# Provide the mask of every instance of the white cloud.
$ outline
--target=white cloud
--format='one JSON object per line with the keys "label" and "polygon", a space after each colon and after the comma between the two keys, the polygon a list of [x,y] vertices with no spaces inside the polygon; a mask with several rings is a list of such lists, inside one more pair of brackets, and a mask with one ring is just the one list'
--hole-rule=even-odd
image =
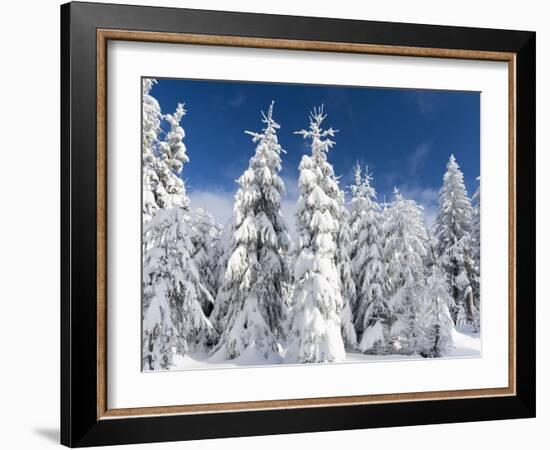
{"label": "white cloud", "polygon": [[190,205],[191,209],[201,208],[211,213],[218,222],[224,225],[231,219],[234,200],[234,193],[214,190],[198,190],[187,193],[190,199]]}
{"label": "white cloud", "polygon": [[407,196],[413,199],[422,204],[437,204],[439,196],[439,190],[431,188],[413,187],[406,187],[402,189],[405,196]]}
{"label": "white cloud", "polygon": [[[235,192],[222,191],[214,189],[210,190],[204,189],[192,191],[188,193],[191,203],[190,205],[191,209],[201,208],[210,212],[219,223],[225,226],[230,220],[232,216]],[[400,189],[404,196],[414,200],[423,207],[425,219],[427,226],[431,228],[435,219],[437,212],[439,194],[437,189],[426,188],[415,186],[402,186]],[[291,236],[295,238],[295,216],[296,204],[299,194],[298,183],[296,179],[285,176],[284,181],[287,192],[281,203],[281,212],[285,221]]]}
{"label": "white cloud", "polygon": [[409,164],[409,171],[412,176],[418,176],[418,170],[424,162],[431,148],[431,143],[425,142],[417,146],[412,153],[408,156]]}
{"label": "white cloud", "polygon": [[438,189],[418,187],[419,186],[405,186],[400,189],[404,196],[414,200],[423,207],[426,224],[431,229],[437,213],[439,193]]}
{"label": "white cloud", "polygon": [[[235,192],[223,191],[215,188],[211,189],[204,188],[199,190],[192,190],[187,193],[190,199],[190,208],[193,209],[201,208],[211,213],[218,223],[223,225],[227,224],[232,216]],[[290,233],[293,234],[295,229],[295,220],[294,215],[296,203],[299,195],[298,182],[296,178],[284,177],[284,181],[287,193],[283,198],[281,204],[281,212],[286,223]]]}
{"label": "white cloud", "polygon": [[286,195],[283,199],[281,203],[281,212],[288,228],[290,234],[294,237],[295,231],[295,218],[294,214],[296,209],[296,203],[298,199],[300,192],[299,193],[298,179],[293,177],[283,177],[283,181],[285,185]]}
{"label": "white cloud", "polygon": [[432,229],[437,215],[437,207],[429,206],[429,207],[422,205],[424,209],[424,216],[426,225],[430,231]]}
{"label": "white cloud", "polygon": [[285,199],[290,200],[296,201],[299,196],[299,192],[298,179],[294,177],[286,176],[282,177],[285,186],[286,194]]}
{"label": "white cloud", "polygon": [[410,94],[417,107],[419,112],[424,115],[429,114],[435,112],[437,104],[437,97],[433,91],[425,90],[419,90],[415,91],[410,91]]}
{"label": "white cloud", "polygon": [[[439,194],[439,189],[422,186],[421,183],[422,178],[419,174],[419,169],[427,162],[432,146],[431,142],[420,142],[408,155],[402,163],[404,171],[390,171],[382,174],[383,183],[387,186],[393,185],[399,189],[405,197],[416,201],[419,205],[423,207],[426,225],[431,228],[435,219],[437,213]],[[391,199],[385,198],[389,201]]]}
{"label": "white cloud", "polygon": [[296,201],[294,200],[285,199],[281,204],[281,212],[285,221],[288,230],[291,237],[295,237],[296,228],[295,219]]}

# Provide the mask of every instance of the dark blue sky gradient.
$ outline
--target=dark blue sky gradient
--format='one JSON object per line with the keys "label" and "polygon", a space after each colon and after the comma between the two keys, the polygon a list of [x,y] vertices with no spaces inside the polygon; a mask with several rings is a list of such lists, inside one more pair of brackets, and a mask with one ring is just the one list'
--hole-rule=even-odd
{"label": "dark blue sky gradient", "polygon": [[[271,101],[275,101],[274,118],[280,124],[279,141],[284,149],[282,175],[287,182],[296,182],[300,157],[310,150],[301,136],[295,135],[294,131],[308,127],[308,113],[315,106],[323,104],[328,117],[323,124],[339,130],[334,139],[336,143],[328,157],[341,181],[346,186],[352,182],[352,168],[356,160],[369,166],[380,201],[386,196],[389,201],[394,185],[430,209],[434,208],[435,194],[440,188],[448,157],[453,152],[464,172],[468,191],[471,196],[477,185],[476,178],[480,172],[480,97],[478,92],[444,91],[240,82],[160,79],[150,93],[159,101],[163,113],[174,111],[178,102],[184,102],[188,113],[181,122],[186,134],[185,142],[190,160],[184,169],[184,175],[191,198],[194,191],[206,191],[235,192],[235,181],[245,168],[256,147],[244,130],[259,131],[262,127],[260,110],[266,110]],[[296,192],[296,186],[286,186],[290,196]]]}

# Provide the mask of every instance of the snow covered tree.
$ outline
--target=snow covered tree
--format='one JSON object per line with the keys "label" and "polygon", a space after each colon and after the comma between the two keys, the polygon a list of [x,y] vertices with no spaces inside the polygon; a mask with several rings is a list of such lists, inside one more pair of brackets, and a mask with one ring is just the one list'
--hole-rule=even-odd
{"label": "snow covered tree", "polygon": [[466,191],[463,175],[453,155],[451,155],[447,166],[447,170],[443,178],[443,185],[440,191],[438,212],[434,226],[434,236],[437,241],[437,253],[439,264],[446,274],[454,303],[449,305],[451,314],[455,325],[461,325],[468,324],[477,329],[479,321],[479,314],[474,297],[479,282],[473,252],[473,246],[471,234],[471,224],[472,210],[471,203]]}
{"label": "snow covered tree", "polygon": [[[180,176],[183,165],[188,159],[183,141],[185,134],[180,124],[182,117],[186,114],[183,105],[179,104],[174,114],[163,115],[159,103],[150,93],[152,88],[157,82],[153,79],[144,79],[142,85],[143,102],[142,141],[143,173],[143,203],[142,210],[144,223],[150,220],[159,209],[165,209],[178,206],[187,208],[188,204],[184,183]],[[165,140],[161,139],[163,120],[169,125],[170,129]]]}
{"label": "snow covered tree", "polygon": [[431,273],[427,280],[423,293],[421,311],[419,319],[420,331],[417,345],[417,349],[420,354],[425,357],[438,357],[445,356],[453,346],[452,331],[454,326],[449,312],[448,305],[452,304],[453,300],[450,294],[445,273],[436,265],[431,266]]}
{"label": "snow covered tree", "polygon": [[217,300],[218,307],[215,312],[216,326],[221,333],[219,341],[211,353],[233,360],[245,353],[253,352],[267,359],[278,358],[280,350],[278,339],[283,333],[283,328],[287,318],[287,306],[283,298],[283,284],[289,277],[285,256],[289,243],[288,234],[280,212],[281,198],[285,191],[284,184],[280,176],[282,149],[278,142],[276,132],[280,128],[273,118],[273,102],[266,114],[262,113],[262,122],[266,125],[261,133],[246,132],[257,145],[254,156],[250,160],[249,167],[238,180],[239,188],[235,197],[231,242],[225,275]]}
{"label": "snow covered tree", "polygon": [[[471,222],[471,233],[473,249],[473,256],[475,259],[478,266],[480,261],[480,211],[481,203],[480,186],[478,186],[473,196],[472,195],[473,210]],[[478,177],[476,181],[480,182],[480,177]]]}
{"label": "snow covered tree", "polygon": [[[349,221],[351,234],[350,253],[350,258],[353,262],[357,252],[358,238],[364,212],[368,210],[369,205],[366,196],[365,185],[362,178],[362,172],[358,162],[355,163],[354,170],[354,184],[349,187],[351,195],[351,199],[348,205],[349,215]],[[359,287],[357,281],[357,275],[353,269],[352,275],[353,275],[357,290]],[[351,306],[355,316],[356,310],[356,305],[354,302]],[[355,296],[354,300],[358,299]]]}
{"label": "snow covered tree", "polygon": [[431,270],[434,265],[438,264],[437,247],[437,240],[434,236],[432,231],[428,227],[427,232],[428,239],[427,241],[426,248],[427,252],[425,260],[425,264],[428,274],[431,274]]}
{"label": "snow covered tree", "polygon": [[157,82],[153,79],[143,79],[142,88],[142,146],[143,168],[143,205],[142,210],[144,223],[150,220],[158,210],[159,206],[156,199],[164,195],[163,188],[159,180],[156,170],[157,159],[156,155],[158,147],[162,116],[160,106],[158,102],[150,93],[151,89]]}
{"label": "snow covered tree", "polygon": [[338,271],[340,276],[340,287],[343,305],[341,312],[341,325],[342,335],[345,344],[349,349],[354,349],[357,344],[357,338],[353,322],[353,315],[351,305],[355,304],[356,292],[356,287],[352,275],[352,268],[349,255],[351,246],[351,231],[349,225],[348,213],[344,208],[344,196],[342,192],[340,207],[341,209],[341,218],[338,236],[338,245],[336,258]]}
{"label": "snow covered tree", "polygon": [[187,208],[189,204],[189,200],[186,194],[185,185],[183,181],[180,177],[182,171],[183,165],[189,161],[183,141],[185,134],[184,130],[180,125],[181,120],[186,113],[183,104],[179,103],[174,114],[167,114],[163,116],[170,128],[166,135],[166,139],[160,142],[160,159],[161,163],[157,165],[157,173],[166,193],[160,206],[164,208],[181,207]]}
{"label": "snow covered tree", "polygon": [[206,345],[211,338],[212,328],[201,307],[199,293],[203,289],[198,271],[191,256],[194,248],[189,236],[189,227],[187,214],[183,208],[160,209],[149,222],[144,225],[143,266],[143,369],[148,370],[166,369],[170,367],[173,352],[183,355]]}
{"label": "snow covered tree", "polygon": [[389,334],[389,310],[385,293],[387,284],[385,266],[383,259],[382,232],[380,213],[380,207],[376,201],[376,191],[371,185],[372,177],[368,172],[368,168],[365,169],[364,179],[361,179],[361,169],[357,166],[355,170],[356,182],[352,189],[352,196],[351,204],[356,214],[356,218],[354,226],[356,235],[356,251],[352,262],[357,292],[357,304],[355,318],[355,327],[360,338],[359,345],[360,350],[367,353],[383,353]]}
{"label": "snow covered tree", "polygon": [[218,279],[217,266],[221,256],[221,246],[220,242],[221,226],[215,222],[211,214],[202,209],[196,209],[191,216],[191,241],[193,245],[193,252],[191,256],[197,268],[203,289],[198,292],[199,296],[199,301],[205,314],[209,316],[213,308],[218,288]]}
{"label": "snow covered tree", "polygon": [[[381,250],[382,260],[386,263],[384,252],[385,247],[388,239],[388,230],[390,229],[390,225],[392,212],[391,205],[392,207],[392,202],[387,202],[385,194],[383,200],[380,204],[379,222],[380,230],[380,241],[379,245]],[[389,292],[389,284],[387,284],[387,289]],[[387,279],[387,273],[386,276],[386,281],[389,283]]]}
{"label": "snow covered tree", "polygon": [[145,288],[143,294],[142,325],[143,326],[142,341],[142,370],[152,370],[169,369],[173,361],[173,354],[172,349],[178,345],[178,332],[176,327],[172,320],[172,313],[173,309],[169,297],[169,289],[160,273],[156,276],[153,276],[151,280]]}
{"label": "snow covered tree", "polygon": [[340,276],[336,265],[337,237],[341,214],[340,205],[337,199],[339,188],[334,176],[333,168],[327,160],[327,153],[334,144],[330,138],[334,136],[336,131],[331,128],[325,130],[321,126],[326,117],[322,107],[314,109],[310,116],[309,129],[296,132],[311,141],[311,156],[304,155],[299,166],[300,171],[299,182],[300,195],[297,202],[296,213],[297,240],[294,273],[295,282],[292,315],[288,340],[287,360],[291,362],[308,363],[342,361],[345,357],[345,350],[341,332],[341,312],[343,305],[340,289]]}
{"label": "snow covered tree", "polygon": [[[182,355],[208,345],[212,338],[213,330],[201,307],[205,296],[211,295],[203,283],[197,264],[201,262],[200,249],[196,248],[192,240],[193,226],[188,210],[189,202],[181,176],[183,165],[189,161],[183,141],[185,133],[179,124],[186,111],[180,103],[174,114],[163,115],[158,102],[150,93],[157,80],[143,79],[143,121],[142,125],[143,141],[142,151],[143,161],[143,294],[142,310],[143,326],[143,359],[142,366],[145,371],[170,368],[174,352]],[[163,121],[170,127],[164,138],[160,139]]]}
{"label": "snow covered tree", "polygon": [[229,303],[228,293],[222,290],[222,286],[224,285],[225,275],[229,258],[232,253],[233,220],[231,218],[225,225],[221,231],[219,244],[220,254],[216,269],[215,275],[217,288],[216,295],[214,298],[214,303],[213,308],[209,317],[215,329],[218,339],[223,330],[224,329],[218,327],[223,325],[222,321],[226,314],[227,314]]}
{"label": "snow covered tree", "polygon": [[391,351],[408,354],[415,353],[419,331],[419,319],[422,302],[421,297],[425,280],[423,259],[426,254],[426,244],[427,238],[422,211],[414,200],[406,200],[399,191],[395,189],[395,200],[389,209],[388,214],[384,254],[387,264],[389,306],[391,310],[390,327],[389,332]]}
{"label": "snow covered tree", "polygon": [[[476,316],[476,323],[474,324],[474,328],[479,329],[480,296],[480,285],[479,281],[480,277],[481,262],[480,260],[481,252],[480,248],[481,240],[480,228],[481,202],[480,187],[479,184],[472,198],[473,202],[473,211],[471,223],[471,244],[473,248],[472,255],[474,259],[476,276],[472,284],[474,297],[474,305],[478,313]],[[480,182],[480,176],[476,179]]]}

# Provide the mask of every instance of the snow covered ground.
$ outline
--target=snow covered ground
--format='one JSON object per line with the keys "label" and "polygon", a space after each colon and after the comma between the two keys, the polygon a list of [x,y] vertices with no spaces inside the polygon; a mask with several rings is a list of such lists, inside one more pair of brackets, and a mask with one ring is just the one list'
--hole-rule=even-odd
{"label": "snow covered ground", "polygon": [[[215,355],[209,358],[207,354],[201,354],[187,355],[184,357],[177,355],[174,358],[174,365],[172,370],[182,370],[211,369],[232,368],[280,364],[283,362],[282,358],[267,360],[259,356],[250,348],[236,360],[221,360]],[[453,336],[454,348],[447,356],[447,358],[468,358],[481,356],[481,340],[479,335],[464,329],[458,331],[453,329]],[[349,363],[370,362],[394,360],[400,360],[423,359],[418,355],[366,355],[361,353],[351,352],[346,353],[346,359],[343,364]]]}

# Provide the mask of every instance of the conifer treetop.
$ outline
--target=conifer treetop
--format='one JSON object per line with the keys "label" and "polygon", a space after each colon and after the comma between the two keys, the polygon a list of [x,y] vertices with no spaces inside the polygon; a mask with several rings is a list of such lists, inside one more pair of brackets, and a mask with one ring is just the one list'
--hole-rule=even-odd
{"label": "conifer treetop", "polygon": [[[280,129],[280,125],[273,119],[273,115],[274,101],[272,101],[268,109],[267,115],[262,111],[260,111],[262,118],[262,122],[266,125],[263,129],[263,133],[259,133],[251,131],[245,130],[245,133],[252,136],[252,141],[255,143],[266,137],[275,135],[276,130]],[[280,152],[287,153],[281,147]]]}
{"label": "conifer treetop", "polygon": [[[324,104],[319,107],[314,107],[309,116],[310,120],[309,130],[302,129],[294,132],[295,134],[302,135],[304,139],[310,138],[313,140],[321,140],[328,137],[334,137],[338,130],[336,130],[331,127],[325,130],[321,128],[322,122],[326,119],[327,115],[324,112]],[[322,145],[317,148],[313,147],[313,151],[318,150],[326,152],[336,143],[329,139],[325,139]]]}

